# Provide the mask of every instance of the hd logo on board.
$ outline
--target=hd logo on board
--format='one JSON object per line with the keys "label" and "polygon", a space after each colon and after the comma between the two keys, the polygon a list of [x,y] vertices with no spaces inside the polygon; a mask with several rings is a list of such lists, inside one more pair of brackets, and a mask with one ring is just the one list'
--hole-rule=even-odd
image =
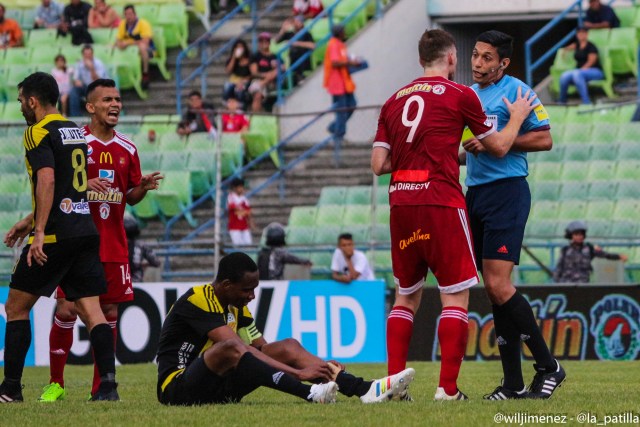
{"label": "hd logo on board", "polygon": [[625,295],[616,294],[607,296],[594,305],[590,312],[591,320],[590,331],[594,338],[594,349],[598,357],[605,360],[635,360],[640,352],[640,307],[636,301]]}

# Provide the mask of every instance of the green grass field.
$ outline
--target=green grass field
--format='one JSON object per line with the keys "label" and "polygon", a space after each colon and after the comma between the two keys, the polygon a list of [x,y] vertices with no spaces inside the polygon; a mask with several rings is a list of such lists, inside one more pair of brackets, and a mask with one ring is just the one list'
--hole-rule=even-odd
{"label": "green grass field", "polygon": [[[25,368],[24,387],[25,404],[0,405],[0,426],[137,426],[174,425],[183,426],[200,425],[227,426],[296,426],[300,425],[347,426],[495,426],[494,418],[496,414],[529,416],[556,415],[560,425],[564,415],[568,425],[588,425],[574,420],[581,413],[589,413],[603,423],[605,415],[630,412],[640,417],[640,362],[579,362],[575,361],[563,363],[568,375],[567,380],[551,400],[492,402],[482,400],[482,395],[493,390],[502,376],[498,362],[464,362],[458,386],[472,399],[467,402],[433,402],[432,398],[437,384],[439,364],[426,362],[409,363],[418,371],[410,390],[415,402],[393,402],[365,406],[356,398],[349,398],[339,395],[336,405],[313,405],[269,389],[263,388],[248,396],[240,404],[194,407],[165,407],[156,401],[156,366],[151,364],[122,366],[118,368],[119,391],[122,401],[117,403],[86,403],[93,367],[67,367],[67,400],[54,403],[38,403],[36,399],[48,378],[48,368]],[[386,372],[384,364],[350,365],[350,371],[366,378],[382,376]],[[530,381],[533,371],[529,362],[524,362],[525,381]],[[502,422],[503,425],[519,425],[517,418],[514,423]],[[537,425],[533,421],[521,425]]]}

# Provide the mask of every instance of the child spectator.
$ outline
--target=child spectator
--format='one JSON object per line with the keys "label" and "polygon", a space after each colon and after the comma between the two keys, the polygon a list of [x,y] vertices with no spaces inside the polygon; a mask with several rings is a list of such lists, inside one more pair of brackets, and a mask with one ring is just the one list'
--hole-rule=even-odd
{"label": "child spectator", "polygon": [[244,112],[240,107],[240,102],[233,96],[227,99],[227,112],[222,115],[222,132],[229,133],[243,133],[247,131],[249,127],[249,121]]}
{"label": "child spectator", "polygon": [[148,266],[159,267],[161,263],[153,251],[153,250],[144,244],[136,241],[140,234],[140,230],[136,219],[129,215],[125,215],[124,220],[124,226],[128,244],[129,261],[131,277],[132,282],[143,282],[144,268]]}
{"label": "child spectator", "polygon": [[231,239],[234,246],[251,245],[252,241],[251,231],[254,227],[250,204],[245,194],[244,180],[240,178],[235,178],[231,183],[230,190],[227,201],[228,217],[228,228]]}
{"label": "child spectator", "polygon": [[63,115],[68,115],[68,101],[72,86],[72,81],[74,72],[73,68],[67,66],[65,55],[59,54],[55,58],[54,62],[55,66],[52,70],[51,73],[57,82],[60,94],[60,99],[61,111]]}
{"label": "child spectator", "polygon": [[271,223],[264,230],[266,237],[266,247],[261,248],[258,257],[258,268],[260,280],[282,280],[283,278],[285,264],[297,264],[311,266],[312,264],[310,260],[298,257],[290,253],[286,250],[285,233],[284,227],[278,223]]}
{"label": "child spectator", "polygon": [[591,263],[593,258],[598,257],[626,262],[628,257],[623,254],[608,253],[602,250],[599,246],[595,246],[585,241],[587,229],[587,225],[582,221],[572,221],[567,227],[565,237],[570,240],[569,245],[565,246],[561,249],[561,255],[554,274],[554,281],[560,283],[588,283],[590,279],[590,275],[593,270]]}

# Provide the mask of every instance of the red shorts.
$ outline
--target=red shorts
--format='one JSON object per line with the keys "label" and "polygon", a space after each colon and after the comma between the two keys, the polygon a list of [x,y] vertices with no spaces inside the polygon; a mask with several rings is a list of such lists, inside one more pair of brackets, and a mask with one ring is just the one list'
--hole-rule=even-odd
{"label": "red shorts", "polygon": [[[100,304],[116,304],[134,300],[134,295],[129,266],[129,263],[104,262],[102,263],[107,283],[107,292],[100,296]],[[56,298],[65,298],[65,294],[60,287],[56,287]]]}
{"label": "red shorts", "polygon": [[424,281],[429,269],[434,273],[442,293],[455,293],[474,286],[479,282],[473,252],[473,247],[466,209],[428,205],[419,205],[417,206],[394,206],[390,213],[391,249],[394,279],[401,295],[408,295],[414,293],[424,285]]}

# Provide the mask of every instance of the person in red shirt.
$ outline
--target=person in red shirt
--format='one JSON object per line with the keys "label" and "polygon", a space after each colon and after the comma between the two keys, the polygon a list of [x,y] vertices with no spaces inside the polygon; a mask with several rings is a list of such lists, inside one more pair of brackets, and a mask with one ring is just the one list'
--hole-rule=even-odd
{"label": "person in red shirt", "polygon": [[254,227],[250,204],[245,194],[244,179],[236,178],[230,183],[230,190],[227,201],[228,217],[228,228],[231,239],[234,246],[251,245],[252,241],[251,231]]}
{"label": "person in red shirt", "polygon": [[420,304],[423,284],[429,268],[436,276],[441,294],[442,312],[439,320],[437,334],[442,355],[439,385],[434,400],[463,400],[468,398],[457,388],[457,378],[466,348],[468,333],[467,314],[469,291],[478,281],[464,197],[459,182],[458,151],[463,130],[467,125],[489,152],[504,156],[513,143],[520,126],[532,109],[531,103],[536,98],[519,92],[514,104],[504,101],[512,115],[509,124],[499,133],[485,115],[478,97],[471,88],[451,81],[457,62],[455,39],[444,30],[426,30],[419,42],[419,57],[425,74],[394,93],[382,107],[373,146],[371,162],[373,172],[377,175],[392,173],[389,188],[391,214],[390,219],[392,264],[397,298],[387,320],[388,373],[394,374],[405,369],[407,354],[412,333],[414,315]]}
{"label": "person in red shirt", "polygon": [[314,18],[323,11],[323,6],[321,0],[294,0],[292,12],[293,12],[293,16],[299,15],[303,15],[307,19],[312,19]]}
{"label": "person in red shirt", "polygon": [[222,132],[227,133],[242,133],[247,131],[250,123],[245,114],[240,108],[240,104],[233,94],[227,100],[227,112],[222,115]]}
{"label": "person in red shirt", "polygon": [[[141,201],[149,190],[156,190],[162,177],[158,171],[142,177],[137,148],[127,137],[115,130],[122,107],[120,94],[112,79],[98,79],[87,87],[87,110],[92,118],[90,124],[84,127],[85,139],[88,145],[87,157],[88,197],[90,211],[100,236],[100,257],[107,281],[107,293],[100,296],[101,307],[113,332],[115,346],[117,334],[118,303],[134,300],[128,259],[128,246],[124,226],[125,203],[133,205]],[[57,299],[56,312],[50,335],[50,384],[46,386],[40,400],[51,401],[63,399],[65,395],[63,372],[73,339],[73,327],[77,318],[73,304],[67,300],[59,287],[56,294]],[[92,392],[92,396],[100,386],[100,378],[95,371]]]}

